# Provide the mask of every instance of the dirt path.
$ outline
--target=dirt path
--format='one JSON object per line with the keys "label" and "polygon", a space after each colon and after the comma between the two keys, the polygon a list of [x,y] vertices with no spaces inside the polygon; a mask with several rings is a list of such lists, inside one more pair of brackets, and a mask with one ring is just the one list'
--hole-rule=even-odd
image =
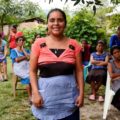
{"label": "dirt path", "polygon": [[[82,108],[81,109],[81,120],[104,120],[102,119],[103,109],[103,103],[100,103],[96,101],[95,102],[91,101],[88,100],[88,95],[85,95],[84,107]],[[120,110],[119,112],[116,108],[115,109],[112,105],[110,111],[108,111],[108,113],[107,120],[120,120]]]}

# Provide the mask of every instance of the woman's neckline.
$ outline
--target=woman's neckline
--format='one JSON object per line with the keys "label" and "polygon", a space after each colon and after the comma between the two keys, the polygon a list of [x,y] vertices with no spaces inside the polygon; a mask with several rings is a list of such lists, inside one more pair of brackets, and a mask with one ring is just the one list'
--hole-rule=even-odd
{"label": "woman's neckline", "polygon": [[103,51],[102,53],[96,52],[97,55],[101,55],[105,52]]}
{"label": "woman's neckline", "polygon": [[[66,37],[64,37],[64,40],[54,40],[52,38],[49,37],[45,37],[44,41],[45,41],[45,43],[46,45],[49,49],[67,49],[69,47],[69,44],[70,44],[70,39]],[[50,40],[51,40],[51,43],[50,43]],[[66,44],[66,45],[63,45]],[[53,46],[53,47],[50,47]],[[63,46],[65,46],[63,47]],[[66,43],[65,42],[66,42]],[[52,45],[51,44],[52,44]],[[56,44],[56,45],[55,44]],[[51,45],[51,46],[50,45]],[[61,46],[62,46],[62,47]],[[66,47],[65,47],[66,46]]]}

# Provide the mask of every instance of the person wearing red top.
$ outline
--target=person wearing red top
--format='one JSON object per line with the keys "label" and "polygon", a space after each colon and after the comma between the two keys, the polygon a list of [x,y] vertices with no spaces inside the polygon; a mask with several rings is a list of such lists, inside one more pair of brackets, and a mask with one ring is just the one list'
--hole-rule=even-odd
{"label": "person wearing red top", "polygon": [[17,29],[17,25],[13,25],[11,28],[10,34],[8,40],[10,50],[15,48],[16,46],[15,38],[16,40],[16,38],[23,35],[23,33],[22,32],[18,32]]}
{"label": "person wearing red top", "polygon": [[90,60],[91,49],[91,45],[89,44],[88,43],[86,40],[82,40],[82,59],[83,63],[85,66],[88,65],[88,64]]}

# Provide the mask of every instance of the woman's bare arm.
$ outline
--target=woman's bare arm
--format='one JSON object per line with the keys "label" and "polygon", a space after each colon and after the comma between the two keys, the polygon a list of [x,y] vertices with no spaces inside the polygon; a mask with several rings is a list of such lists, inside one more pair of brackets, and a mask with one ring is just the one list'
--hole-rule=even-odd
{"label": "woman's bare arm", "polygon": [[30,81],[32,89],[32,96],[33,104],[37,107],[41,107],[43,104],[43,100],[39,92],[38,88],[37,73],[38,58],[35,54],[31,53],[30,60]]}
{"label": "woman's bare arm", "polygon": [[75,70],[76,78],[77,82],[80,95],[78,97],[76,101],[77,106],[79,107],[83,106],[84,92],[84,87],[83,74],[83,68],[82,63],[81,54],[77,54],[79,55],[76,55],[76,72]]}
{"label": "woman's bare arm", "polygon": [[112,67],[111,63],[108,63],[108,71],[112,80],[116,80],[116,78],[120,78],[120,74],[116,73],[113,73]]}

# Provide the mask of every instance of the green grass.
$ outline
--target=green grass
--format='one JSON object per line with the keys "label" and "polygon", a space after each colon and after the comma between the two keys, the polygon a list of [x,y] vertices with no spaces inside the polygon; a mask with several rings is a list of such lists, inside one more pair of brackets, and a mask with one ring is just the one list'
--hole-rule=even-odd
{"label": "green grass", "polygon": [[[34,116],[32,114],[29,103],[28,102],[28,96],[26,91],[24,90],[17,90],[17,95],[15,99],[13,96],[12,83],[11,74],[12,76],[11,72],[12,74],[11,65],[12,67],[10,59],[8,57],[8,81],[4,82],[0,82],[0,120],[35,120]],[[91,101],[88,101],[88,96],[91,92],[90,85],[86,84],[85,89],[85,102],[83,110],[85,109],[86,112],[88,112],[90,108],[87,107],[94,107],[95,105],[98,106],[98,103],[97,105],[95,101],[95,103],[91,103]],[[85,119],[86,114],[84,115],[83,113],[81,120],[85,120],[86,118]],[[20,84],[19,83],[18,88],[23,88],[26,86],[24,86]],[[101,90],[102,92],[103,94],[104,92],[103,86]],[[92,120],[92,118],[90,119]],[[99,106],[100,108],[100,105]],[[95,108],[96,110],[96,107]],[[101,114],[102,116],[102,113]]]}
{"label": "green grass", "polygon": [[[13,96],[12,85],[11,72],[12,74],[11,69],[11,62],[8,57],[8,81],[2,82],[0,82],[0,120],[35,120],[35,119],[32,114],[29,103],[28,104],[28,99],[27,92],[24,90],[17,90],[17,95],[15,99]],[[18,86],[19,88],[23,88],[24,86],[19,84]]]}

